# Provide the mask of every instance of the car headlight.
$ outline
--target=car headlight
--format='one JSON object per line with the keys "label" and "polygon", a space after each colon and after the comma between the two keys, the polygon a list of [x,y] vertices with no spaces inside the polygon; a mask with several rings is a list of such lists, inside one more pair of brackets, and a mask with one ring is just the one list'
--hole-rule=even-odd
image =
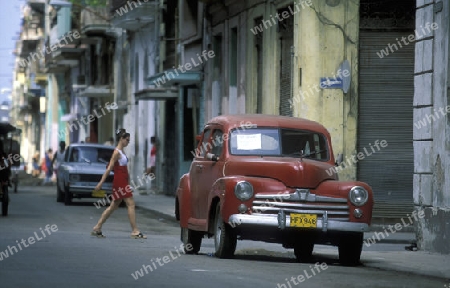
{"label": "car headlight", "polygon": [[69,181],[71,181],[75,182],[80,181],[80,175],[76,174],[71,174],[69,177]]}
{"label": "car headlight", "polygon": [[360,186],[355,186],[350,190],[349,194],[350,202],[356,206],[360,206],[364,205],[367,201],[369,196],[367,190]]}
{"label": "car headlight", "polygon": [[253,195],[253,188],[251,184],[249,182],[245,181],[241,181],[237,183],[234,190],[235,194],[235,195],[239,200],[244,201],[249,200]]}

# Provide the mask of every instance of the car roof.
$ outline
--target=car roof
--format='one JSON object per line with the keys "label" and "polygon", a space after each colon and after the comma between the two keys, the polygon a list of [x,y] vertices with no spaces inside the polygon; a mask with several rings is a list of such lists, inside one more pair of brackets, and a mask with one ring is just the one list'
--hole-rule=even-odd
{"label": "car roof", "polygon": [[206,125],[217,124],[222,125],[226,129],[231,129],[241,126],[245,128],[247,127],[243,125],[256,124],[257,126],[270,127],[279,127],[297,129],[302,129],[315,131],[320,132],[324,134],[329,134],[326,128],[322,125],[317,122],[310,120],[302,118],[275,115],[253,114],[240,114],[236,115],[223,115],[215,117],[208,121]]}
{"label": "car roof", "polygon": [[70,147],[88,147],[101,148],[105,148],[114,149],[114,147],[107,145],[100,144],[94,143],[73,143],[68,146]]}

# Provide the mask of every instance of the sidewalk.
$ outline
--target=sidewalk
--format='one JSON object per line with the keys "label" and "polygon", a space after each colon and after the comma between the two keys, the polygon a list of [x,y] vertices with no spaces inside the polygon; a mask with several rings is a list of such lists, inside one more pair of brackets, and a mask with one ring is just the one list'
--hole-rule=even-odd
{"label": "sidewalk", "polygon": [[[408,246],[415,241],[415,234],[410,232],[408,233],[402,233],[398,232],[378,241],[377,244],[372,244],[369,250],[364,244],[361,258],[364,266],[378,269],[411,273],[419,275],[450,279],[450,255],[435,254],[422,251],[406,251],[402,246]],[[152,194],[154,193],[144,194],[134,193],[136,205],[139,209],[149,210],[165,219],[175,221],[174,211],[175,201],[174,197],[161,194]],[[314,250],[314,253],[336,257],[337,250],[327,246],[318,245]],[[382,244],[401,244],[402,249],[398,251],[372,251],[373,248]],[[372,238],[375,232],[369,232],[364,235],[364,239]],[[374,227],[377,231],[380,227]]]}

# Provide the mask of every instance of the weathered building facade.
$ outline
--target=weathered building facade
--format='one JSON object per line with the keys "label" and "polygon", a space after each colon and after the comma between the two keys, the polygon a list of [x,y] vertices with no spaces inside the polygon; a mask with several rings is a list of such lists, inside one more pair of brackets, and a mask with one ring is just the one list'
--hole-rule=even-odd
{"label": "weathered building facade", "polygon": [[422,35],[415,44],[414,89],[414,142],[414,203],[417,214],[424,216],[419,218],[416,232],[419,248],[430,251],[450,254],[450,173],[450,122],[448,114],[450,110],[450,96],[449,92],[450,82],[450,5],[449,1],[418,0],[416,14],[417,15],[415,30]]}
{"label": "weathered building facade", "polygon": [[[400,3],[375,3],[371,1],[306,1],[201,1],[206,3],[204,48],[211,47],[218,57],[207,63],[205,71],[205,119],[228,113],[254,113],[275,114],[306,118],[320,122],[328,128],[332,136],[336,153],[343,154],[344,164],[338,173],[342,179],[359,179],[370,183],[374,187],[376,202],[375,216],[396,219],[412,210],[412,176],[413,166],[411,121],[412,115],[413,45],[383,58],[378,56],[381,50],[397,37],[414,30],[414,0]],[[386,139],[389,147],[383,150],[372,146]],[[331,80],[337,80],[338,85],[331,85]]]}
{"label": "weathered building facade", "polygon": [[[132,134],[132,140],[127,150],[127,155],[131,158],[130,176],[137,184],[149,165],[150,149],[151,149],[150,138],[156,134],[155,128],[157,121],[155,116],[156,104],[154,100],[140,101],[136,94],[147,88],[146,78],[155,73],[157,67],[158,39],[158,23],[160,7],[158,1],[135,2],[118,0],[110,3],[111,28],[116,37],[114,60],[114,81],[117,86],[115,90],[115,101],[118,106],[115,116],[114,124],[116,128],[123,127]],[[154,183],[146,182],[139,188],[143,189]]]}

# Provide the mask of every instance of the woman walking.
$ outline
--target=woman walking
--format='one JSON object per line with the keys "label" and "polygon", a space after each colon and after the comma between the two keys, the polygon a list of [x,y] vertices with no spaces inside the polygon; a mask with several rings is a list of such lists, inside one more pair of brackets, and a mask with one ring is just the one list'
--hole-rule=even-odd
{"label": "woman walking", "polygon": [[114,171],[113,188],[112,201],[110,205],[102,214],[97,224],[93,228],[91,235],[99,237],[105,237],[102,233],[102,226],[109,217],[113,211],[117,209],[122,201],[125,201],[128,211],[128,215],[132,230],[131,237],[137,239],[146,239],[147,237],[140,232],[136,225],[135,208],[135,204],[132,193],[131,187],[129,184],[129,176],[127,168],[128,159],[123,150],[124,147],[128,146],[130,139],[130,134],[124,129],[118,129],[116,135],[118,144],[114,151],[110,161],[105,172],[97,186],[95,187],[95,191],[100,190],[105,180],[109,175],[112,170]]}

